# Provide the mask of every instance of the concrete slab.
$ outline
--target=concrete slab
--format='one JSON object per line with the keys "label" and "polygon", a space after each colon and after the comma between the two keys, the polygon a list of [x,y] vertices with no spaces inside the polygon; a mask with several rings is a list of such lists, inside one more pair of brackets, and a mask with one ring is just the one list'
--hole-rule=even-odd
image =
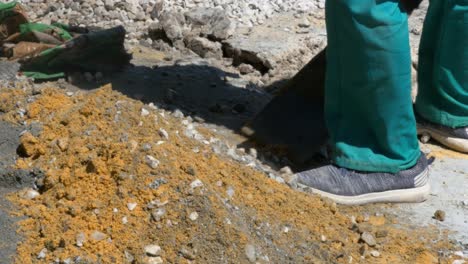
{"label": "concrete slab", "polygon": [[[396,214],[401,222],[408,222],[413,225],[420,226],[427,226],[431,225],[435,226],[440,230],[448,230],[451,238],[458,242],[468,253],[468,156],[458,154],[450,155],[446,149],[442,155],[437,151],[435,162],[431,165],[431,196],[429,200],[420,204],[405,204],[397,205],[388,210],[393,214]],[[446,214],[446,219],[442,222],[435,219],[433,217],[436,210],[443,210]],[[441,149],[436,146],[431,146],[431,148]]]}

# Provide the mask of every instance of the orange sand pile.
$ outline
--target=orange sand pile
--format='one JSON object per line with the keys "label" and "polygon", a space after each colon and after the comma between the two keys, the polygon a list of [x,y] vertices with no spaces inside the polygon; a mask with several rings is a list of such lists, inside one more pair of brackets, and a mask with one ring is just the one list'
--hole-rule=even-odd
{"label": "orange sand pile", "polygon": [[[156,263],[162,259],[165,263],[248,263],[253,254],[258,263],[430,263],[438,260],[436,252],[451,245],[442,243],[430,243],[431,233],[423,230],[409,232],[395,229],[382,217],[372,217],[366,222],[358,215],[359,228],[333,204],[296,191],[269,179],[260,172],[214,155],[209,146],[183,136],[185,128],[181,121],[162,111],[146,107],[142,113],[143,104],[119,94],[108,86],[95,91],[68,96],[62,90],[46,89],[39,95],[32,97],[29,91],[8,89],[0,90],[1,110],[6,112],[4,119],[14,122],[25,121],[29,123],[36,121],[43,123],[43,131],[37,138],[28,132],[22,136],[19,152],[24,157],[18,159],[17,166],[23,169],[41,168],[45,173],[41,194],[33,199],[26,199],[22,193],[15,194],[12,198],[21,209],[20,214],[28,217],[20,223],[25,239],[18,247],[17,263],[49,263],[57,259],[61,261],[79,259],[84,263],[131,263]],[[361,258],[362,251],[374,250],[360,243],[358,229],[364,229],[374,234],[383,234],[377,237],[379,256]],[[144,247],[151,244],[159,245],[162,250],[158,259],[146,256]],[[24,118],[18,113],[17,106],[26,109]],[[169,138],[158,132],[161,128],[168,132]],[[41,251],[47,253],[37,259]],[[208,131],[199,130],[208,136]]]}

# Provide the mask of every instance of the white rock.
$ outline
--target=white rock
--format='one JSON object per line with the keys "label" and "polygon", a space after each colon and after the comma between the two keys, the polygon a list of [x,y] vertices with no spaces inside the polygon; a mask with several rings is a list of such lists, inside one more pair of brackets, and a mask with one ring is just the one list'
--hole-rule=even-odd
{"label": "white rock", "polygon": [[310,21],[307,19],[305,19],[299,23],[299,27],[306,28],[310,27],[311,25]]}
{"label": "white rock", "polygon": [[40,196],[40,193],[35,190],[34,190],[30,188],[26,190],[23,195],[23,198],[28,200],[32,200]]}
{"label": "white rock", "polygon": [[193,221],[195,221],[199,218],[199,214],[197,212],[193,212],[189,215],[189,219]]}
{"label": "white rock", "polygon": [[147,257],[145,260],[145,264],[161,264],[163,263],[163,259],[160,257]]}
{"label": "white rock", "polygon": [[229,198],[232,198],[234,196],[235,192],[234,188],[232,186],[228,187],[228,188],[226,192]]}
{"label": "white rock", "polygon": [[250,155],[255,158],[257,158],[258,154],[257,150],[254,148],[250,148],[249,151],[249,155]]}
{"label": "white rock", "polygon": [[101,241],[105,239],[106,239],[107,236],[103,233],[98,231],[94,231],[91,235],[91,239],[92,239],[96,241]]}
{"label": "white rock", "polygon": [[147,109],[143,108],[141,110],[141,116],[143,116],[144,117],[149,115],[150,113]]}
{"label": "white rock", "polygon": [[158,245],[146,245],[144,249],[146,254],[149,256],[156,257],[160,256],[161,252],[161,247]]}
{"label": "white rock", "polygon": [[321,240],[322,242],[326,242],[327,241],[327,237],[325,235],[321,235]]}
{"label": "white rock", "polygon": [[128,210],[132,211],[136,208],[138,204],[136,203],[127,203],[127,206]]}
{"label": "white rock", "polygon": [[125,215],[122,219],[122,224],[126,225],[128,223],[128,219]]}
{"label": "white rock", "polygon": [[370,255],[376,258],[380,257],[380,252],[375,250],[371,250],[373,251],[370,251]]}
{"label": "white rock", "polygon": [[290,175],[294,174],[292,170],[289,166],[285,166],[287,167],[283,167],[280,171],[281,174],[284,175]]}
{"label": "white rock", "polygon": [[46,257],[48,250],[45,248],[43,248],[39,253],[37,256],[37,259],[44,259]]}
{"label": "white rock", "polygon": [[255,263],[257,259],[256,252],[256,250],[254,246],[250,244],[247,244],[245,247],[245,253],[247,258],[251,263]]}
{"label": "white rock", "polygon": [[81,232],[82,233],[77,234],[76,237],[76,246],[81,247],[83,246],[86,241],[86,236],[85,234]]}
{"label": "white rock", "polygon": [[196,179],[198,180],[193,181],[190,186],[191,186],[192,189],[198,188],[203,186],[204,184],[200,181],[202,180]]}
{"label": "white rock", "polygon": [[158,132],[161,137],[166,140],[170,139],[169,138],[169,135],[167,131],[165,129],[161,128]]}
{"label": "white rock", "polygon": [[160,221],[162,217],[166,214],[166,209],[162,208],[159,208],[155,210],[151,213],[153,219],[158,222]]}
{"label": "white rock", "polygon": [[157,110],[158,109],[155,105],[154,103],[150,103],[148,106],[149,108],[153,110]]}
{"label": "white rock", "polygon": [[156,169],[159,165],[160,164],[159,160],[158,160],[153,157],[149,155],[148,154],[145,158],[147,165],[151,167],[152,169]]}

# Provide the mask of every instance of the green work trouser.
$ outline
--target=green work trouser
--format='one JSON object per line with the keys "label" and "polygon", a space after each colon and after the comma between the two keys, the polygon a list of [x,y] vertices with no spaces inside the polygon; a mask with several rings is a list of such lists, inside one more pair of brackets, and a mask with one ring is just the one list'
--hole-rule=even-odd
{"label": "green work trouser", "polygon": [[[414,166],[420,155],[416,132],[416,125],[411,98],[411,63],[407,15],[401,8],[398,0],[327,0],[326,14],[328,37],[326,94],[325,99],[325,112],[332,150],[332,159],[338,166],[361,171],[394,173]],[[466,125],[468,120],[467,53],[467,0],[432,0],[423,35],[422,53],[419,80],[426,80],[421,82],[417,107],[420,114],[432,121],[448,125]],[[442,122],[450,119],[450,123]]]}
{"label": "green work trouser", "polygon": [[419,92],[416,103],[416,110],[419,115],[432,122],[455,128],[468,126],[468,0],[432,0],[425,23],[419,54]]}

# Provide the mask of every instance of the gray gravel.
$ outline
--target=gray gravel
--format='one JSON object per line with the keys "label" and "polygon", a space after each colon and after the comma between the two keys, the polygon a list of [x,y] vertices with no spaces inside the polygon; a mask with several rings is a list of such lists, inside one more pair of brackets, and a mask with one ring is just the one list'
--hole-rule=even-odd
{"label": "gray gravel", "polygon": [[183,13],[200,7],[205,8],[214,8],[225,11],[227,17],[238,25],[251,27],[255,25],[263,24],[265,20],[277,13],[286,12],[294,12],[299,14],[310,13],[324,6],[324,0],[206,0],[94,0],[84,1],[62,0],[53,1],[47,0],[20,0],[28,8],[30,19],[44,22],[59,21],[65,23],[71,23],[104,28],[120,25],[124,25],[129,33],[129,38],[142,38],[151,24],[158,21],[162,13]]}

